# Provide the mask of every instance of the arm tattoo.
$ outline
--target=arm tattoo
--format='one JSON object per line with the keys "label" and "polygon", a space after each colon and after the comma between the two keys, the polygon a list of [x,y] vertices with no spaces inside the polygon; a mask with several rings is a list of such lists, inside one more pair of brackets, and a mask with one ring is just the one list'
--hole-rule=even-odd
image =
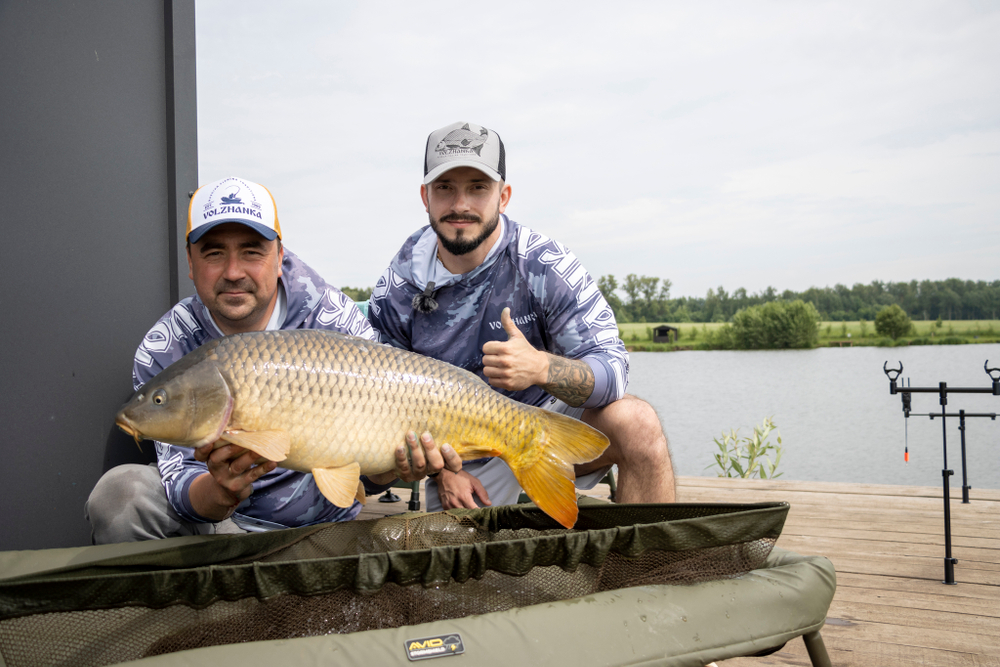
{"label": "arm tattoo", "polygon": [[592,368],[585,362],[556,356],[549,354],[548,382],[540,386],[546,391],[571,406],[577,407],[583,404],[592,394],[595,384],[595,379]]}

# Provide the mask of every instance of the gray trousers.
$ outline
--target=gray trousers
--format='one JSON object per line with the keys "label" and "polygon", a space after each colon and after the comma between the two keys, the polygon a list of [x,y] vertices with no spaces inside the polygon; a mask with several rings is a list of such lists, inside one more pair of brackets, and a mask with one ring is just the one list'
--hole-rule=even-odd
{"label": "gray trousers", "polygon": [[228,519],[217,523],[200,523],[183,520],[173,509],[168,500],[156,465],[125,464],[113,468],[105,473],[92,491],[85,505],[85,516],[92,526],[92,543],[105,544],[204,534],[235,534],[247,532]]}

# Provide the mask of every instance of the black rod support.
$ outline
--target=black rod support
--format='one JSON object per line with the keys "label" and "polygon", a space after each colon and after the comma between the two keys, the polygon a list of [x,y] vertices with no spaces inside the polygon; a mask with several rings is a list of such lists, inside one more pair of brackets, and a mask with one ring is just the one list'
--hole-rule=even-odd
{"label": "black rod support", "polygon": [[958,560],[952,557],[951,523],[950,518],[950,498],[949,477],[954,474],[952,470],[942,470],[943,481],[945,544],[945,552],[944,565],[945,577],[943,583],[950,585],[956,585],[954,574],[954,566]]}
{"label": "black rod support", "polygon": [[970,504],[969,495],[971,488],[968,484],[966,457],[965,419],[966,415],[964,410],[959,410],[959,417],[960,423],[959,428],[961,435],[961,457],[963,482],[962,491],[962,504]]}
{"label": "black rod support", "polygon": [[[940,382],[937,387],[926,387],[898,386],[897,381],[904,367],[900,361],[898,368],[888,368],[887,361],[883,365],[883,370],[890,382],[890,395],[901,394],[904,420],[911,416],[928,416],[931,420],[940,416],[942,424],[943,470],[942,474],[945,544],[945,584],[955,585],[954,568],[957,561],[952,555],[949,477],[955,473],[948,468],[947,453],[947,434],[946,425],[947,417],[958,417],[960,421],[963,486],[963,503],[968,503],[970,487],[968,483],[965,438],[965,417],[989,417],[995,421],[997,413],[966,413],[963,409],[956,413],[947,413],[948,393],[989,393],[1000,397],[1000,369],[988,367],[988,359],[984,364],[984,369],[991,379],[991,388],[948,387],[947,382]],[[911,413],[911,398],[912,393],[938,393],[941,409],[939,413]]]}

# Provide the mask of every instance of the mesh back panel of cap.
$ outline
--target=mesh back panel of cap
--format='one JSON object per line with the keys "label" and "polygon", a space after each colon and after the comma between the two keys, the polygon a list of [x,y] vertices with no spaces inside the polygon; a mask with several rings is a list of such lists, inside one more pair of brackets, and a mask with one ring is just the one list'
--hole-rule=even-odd
{"label": "mesh back panel of cap", "polygon": [[405,515],[267,533],[209,537],[174,548],[164,539],[164,549],[0,580],[0,652],[9,667],[45,665],[103,665],[204,646],[388,628],[506,610],[638,585],[689,583],[738,576],[762,565],[779,535],[789,506],[783,502],[742,505],[582,505],[575,529],[563,529],[532,505]]}

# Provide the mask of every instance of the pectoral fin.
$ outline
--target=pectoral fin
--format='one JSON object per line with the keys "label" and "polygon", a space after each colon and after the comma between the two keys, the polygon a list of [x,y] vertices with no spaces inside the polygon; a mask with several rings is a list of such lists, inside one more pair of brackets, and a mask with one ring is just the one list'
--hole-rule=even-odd
{"label": "pectoral fin", "polygon": [[312,473],[320,492],[333,504],[338,507],[345,508],[350,507],[353,503],[359,490],[360,465],[356,461],[345,466],[334,468],[313,468]]}
{"label": "pectoral fin", "polygon": [[355,498],[360,504],[364,505],[366,502],[366,493],[364,483],[359,480],[356,494]]}
{"label": "pectoral fin", "polygon": [[253,431],[226,430],[222,434],[220,438],[258,454],[270,461],[280,462],[288,457],[291,445],[289,432],[281,430]]}

